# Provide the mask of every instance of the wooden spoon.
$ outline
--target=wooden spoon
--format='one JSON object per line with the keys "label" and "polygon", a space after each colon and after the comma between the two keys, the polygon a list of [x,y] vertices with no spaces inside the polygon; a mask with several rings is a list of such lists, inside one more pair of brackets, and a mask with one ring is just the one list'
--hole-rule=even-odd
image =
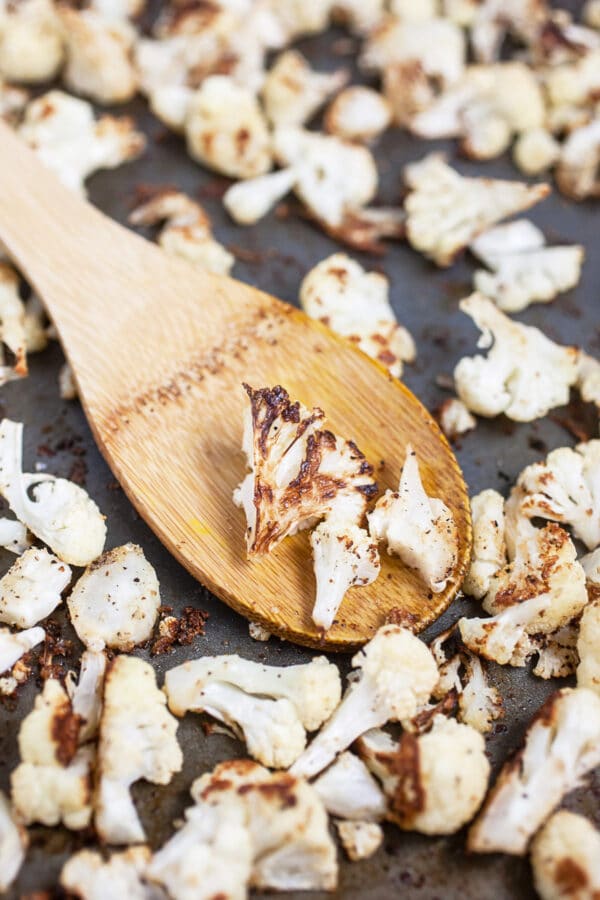
{"label": "wooden spoon", "polygon": [[[66,188],[7,127],[0,123],[0,239],[47,306],[73,369],[84,409],[101,451],[135,507],[177,559],[210,590],[238,612],[276,634],[300,644],[334,650],[350,650],[368,640],[389,615],[418,631],[439,616],[455,596],[469,561],[471,536],[468,496],[458,464],[434,421],[413,394],[379,365],[302,312],[246,284],[207,273],[173,257],[108,218]],[[355,441],[377,469],[380,488],[396,487],[408,440],[416,450],[427,492],[443,499],[455,515],[460,537],[459,560],[449,587],[441,594],[431,594],[418,576],[395,558],[382,554],[382,572],[374,584],[349,590],[333,627],[323,636],[310,619],[315,587],[307,532],[286,540],[264,560],[246,560],[243,513],[232,503],[232,491],[247,471],[241,449],[242,415],[246,399],[241,382],[257,387],[283,385],[296,400],[325,409],[332,430]]]}

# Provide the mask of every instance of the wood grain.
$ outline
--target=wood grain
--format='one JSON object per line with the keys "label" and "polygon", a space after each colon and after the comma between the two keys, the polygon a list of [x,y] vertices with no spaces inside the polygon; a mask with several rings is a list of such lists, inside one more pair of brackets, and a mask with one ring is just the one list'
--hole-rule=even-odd
{"label": "wood grain", "polygon": [[[303,313],[247,285],[192,268],[118,225],[63,187],[0,122],[0,239],[47,305],[76,376],[82,402],[99,447],[133,504],[177,559],[201,582],[243,616],[296,643],[332,650],[350,650],[366,641],[393,610],[419,630],[434,620],[455,597],[470,557],[471,531],[468,496],[458,464],[437,425],[413,395],[379,365]],[[381,575],[371,586],[349,590],[332,629],[323,637],[310,619],[315,587],[307,532],[286,540],[267,559],[250,563],[245,557],[243,513],[232,504],[232,492],[247,470],[241,449],[244,380],[255,387],[282,385],[305,405],[324,408],[333,431],[354,440],[376,468],[380,488],[396,487],[407,442],[417,450],[426,491],[445,500],[457,520],[461,543],[457,567],[448,589],[431,596],[417,575],[395,559],[384,555]]]}

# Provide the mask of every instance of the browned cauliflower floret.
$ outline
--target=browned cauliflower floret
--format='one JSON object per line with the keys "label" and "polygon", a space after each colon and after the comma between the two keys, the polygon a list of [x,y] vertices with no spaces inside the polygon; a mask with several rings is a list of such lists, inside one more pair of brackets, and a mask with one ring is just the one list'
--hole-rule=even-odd
{"label": "browned cauliflower floret", "polygon": [[325,117],[325,127],[328,132],[334,134],[343,139],[367,142],[377,137],[389,127],[391,120],[391,107],[389,101],[379,93],[371,88],[359,85],[354,85],[342,91],[328,107]]}
{"label": "browned cauliflower floret", "polygon": [[562,809],[552,816],[534,839],[531,850],[531,858],[535,887],[542,900],[591,900],[600,895],[600,833],[589,820],[584,817]]}
{"label": "browned cauliflower floret", "polygon": [[506,563],[507,559],[504,532],[504,498],[496,491],[488,489],[471,498],[471,505],[473,536],[473,547],[470,567],[463,583],[463,591],[479,600],[489,591],[490,580]]}
{"label": "browned cauliflower floret", "polygon": [[262,96],[266,113],[273,126],[302,125],[309,120],[331,95],[341,89],[347,83],[349,75],[345,69],[327,73],[315,72],[303,55],[295,50],[288,50],[279,56],[268,73],[262,88]]}

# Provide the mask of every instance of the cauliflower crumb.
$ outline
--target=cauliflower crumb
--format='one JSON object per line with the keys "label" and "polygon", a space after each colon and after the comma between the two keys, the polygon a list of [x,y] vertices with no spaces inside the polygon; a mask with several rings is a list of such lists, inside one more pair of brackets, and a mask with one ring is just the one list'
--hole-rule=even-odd
{"label": "cauliflower crumb", "polygon": [[23,863],[28,843],[28,835],[25,829],[16,821],[10,804],[4,793],[0,791],[0,892],[6,892],[16,878]]}
{"label": "cauliflower crumb", "polygon": [[446,399],[438,409],[437,413],[441,429],[449,440],[453,441],[462,435],[474,429],[477,424],[476,420],[471,414],[465,404],[459,399],[455,397],[451,397]]}
{"label": "cauliflower crumb", "polygon": [[547,184],[529,186],[523,183],[483,178],[466,178],[448,166],[442,154],[432,154],[405,167],[405,178],[409,191],[405,201],[407,237],[412,246],[442,267],[450,266],[458,252],[471,243],[478,234],[506,217],[528,208],[545,198],[551,190]]}
{"label": "cauliflower crumb", "polygon": [[60,397],[64,400],[75,400],[78,396],[78,391],[74,376],[73,371],[69,363],[65,362],[61,367],[59,371],[58,380]]}
{"label": "cauliflower crumb", "polygon": [[101,650],[106,646],[127,652],[151,636],[160,606],[160,590],[156,573],[139,546],[132,544],[127,544],[106,552],[90,566],[76,583],[68,599],[68,605],[72,623],[80,639],[91,650]]}
{"label": "cauliflower crumb", "polygon": [[329,73],[315,72],[302,54],[295,50],[288,50],[279,56],[268,73],[262,88],[262,98],[267,116],[274,127],[285,126],[300,126],[309,120],[331,95],[345,86],[350,74],[345,70],[339,70]]}
{"label": "cauliflower crumb", "polygon": [[15,4],[3,3],[0,7],[0,75],[11,81],[34,84],[52,80],[58,73],[64,61],[64,37],[55,4],[50,0],[23,0]]}
{"label": "cauliflower crumb", "polygon": [[577,380],[578,352],[576,348],[556,344],[536,328],[515,322],[505,316],[489,298],[476,293],[461,301],[460,308],[471,317],[482,333],[478,343],[479,348],[491,348],[487,356],[465,357],[459,361],[454,371],[454,378],[458,395],[472,412],[487,417],[493,417],[502,413],[517,422],[530,421],[545,415],[553,408],[568,403],[569,389]]}
{"label": "cauliflower crumb", "polygon": [[80,900],[105,900],[110,897],[116,900],[158,900],[155,894],[143,880],[152,856],[148,847],[138,846],[119,853],[113,853],[106,861],[98,851],[84,849],[74,854],[63,866],[60,876],[60,884],[64,891]]}
{"label": "cauliflower crumb", "polygon": [[96,830],[103,841],[116,844],[144,842],[145,835],[130,793],[130,785],[142,778],[155,784],[168,785],[174,773],[181,770],[183,758],[176,736],[177,720],[166,710],[166,695],[156,687],[156,674],[149,664],[137,658],[122,655],[116,657],[107,669],[104,685],[103,706],[98,747],[97,786],[95,817]]}
{"label": "cauliflower crumb", "polygon": [[378,137],[390,126],[392,117],[390,103],[385,97],[371,88],[355,85],[344,89],[329,106],[326,112],[324,122],[326,131],[339,137],[351,141],[368,142]]}
{"label": "cauliflower crumb", "polygon": [[564,795],[579,785],[586,774],[600,763],[600,698],[590,690],[578,688],[558,691],[547,700],[529,725],[522,748],[505,764],[487,798],[484,807],[469,832],[467,847],[470,851],[480,853],[501,852],[523,856],[531,838],[560,802]]}
{"label": "cauliflower crumb", "polygon": [[229,274],[234,264],[234,257],[224,246],[213,237],[211,221],[203,207],[183,193],[165,188],[153,194],[150,199],[137,206],[129,216],[129,223],[136,225],[154,225],[164,221],[165,223],[158,237],[158,244],[170,255],[184,259],[213,273],[225,275]]}
{"label": "cauliflower crumb", "polygon": [[467,594],[480,600],[489,590],[491,578],[506,564],[507,558],[504,534],[504,499],[497,491],[489,489],[481,492],[471,499],[471,507],[473,534],[473,547],[470,568],[463,583],[463,590]]}
{"label": "cauliflower crumb", "polygon": [[258,623],[250,622],[248,627],[250,639],[260,642],[267,642],[272,637],[272,633]]}
{"label": "cauliflower crumb", "polygon": [[371,536],[378,542],[385,541],[388,546],[388,552],[399,556],[406,565],[417,570],[430,588],[436,593],[444,590],[451,579],[456,565],[458,550],[458,534],[452,513],[442,500],[428,496],[422,483],[415,451],[408,445],[397,493],[387,490],[368,517]]}
{"label": "cauliflower crumb", "polygon": [[541,900],[591,900],[600,893],[600,833],[586,817],[561,809],[551,817],[533,840],[531,850],[531,860],[535,885]]}
{"label": "cauliflower crumb", "polygon": [[72,575],[70,567],[42,548],[32,547],[19,556],[11,568],[0,580],[0,621],[23,629],[30,628],[49,615],[61,602],[61,594],[69,583]]}
{"label": "cauliflower crumb", "polygon": [[339,839],[349,859],[355,861],[369,858],[374,855],[382,844],[384,835],[381,826],[372,822],[362,822],[354,821],[340,821],[336,823]]}
{"label": "cauliflower crumb", "polygon": [[552,247],[546,247],[542,232],[525,220],[518,220],[486,231],[472,242],[470,249],[491,271],[477,270],[474,276],[474,288],[495,301],[499,308],[507,312],[518,312],[535,302],[550,302],[557,294],[571,289],[579,282],[585,249],[580,245]]}
{"label": "cauliflower crumb", "polygon": [[15,554],[20,555],[31,545],[32,541],[27,529],[21,522],[4,517],[0,517],[0,547],[9,551]]}
{"label": "cauliflower crumb", "polygon": [[397,321],[389,300],[389,280],[378,272],[367,272],[354,260],[342,253],[335,253],[319,263],[306,274],[300,287],[300,304],[308,315],[321,321],[334,331],[356,344],[361,350],[384,365],[395,377],[402,377],[403,362],[413,362],[416,356],[415,342],[409,332]]}
{"label": "cauliflower crumb", "polygon": [[81,487],[67,480],[42,473],[28,474],[22,473],[22,456],[23,424],[4,419],[0,424],[0,493],[8,502],[15,515],[30,531],[47,544],[62,561],[71,565],[87,565],[102,552],[106,535],[106,525],[98,507]]}

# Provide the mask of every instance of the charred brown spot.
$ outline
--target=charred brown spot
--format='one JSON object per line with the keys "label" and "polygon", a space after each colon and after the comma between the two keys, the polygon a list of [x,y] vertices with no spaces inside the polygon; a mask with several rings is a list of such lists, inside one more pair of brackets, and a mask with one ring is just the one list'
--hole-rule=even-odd
{"label": "charred brown spot", "polygon": [[271,781],[254,784],[239,785],[237,792],[241,797],[254,792],[270,800],[277,801],[282,808],[291,808],[297,805],[297,798],[295,792],[297,784],[296,779],[292,776],[287,774],[283,774],[278,776],[273,776]]}
{"label": "charred brown spot", "polygon": [[568,895],[577,893],[588,886],[588,877],[586,872],[580,867],[576,861],[569,857],[565,857],[558,862],[554,871],[554,881],[561,894]]}
{"label": "charred brown spot", "polygon": [[424,710],[415,716],[411,721],[417,732],[420,734],[428,731],[431,727],[435,716],[440,714],[450,716],[454,714],[458,705],[458,694],[456,688],[452,688],[442,699],[429,710]]}
{"label": "charred brown spot", "polygon": [[417,625],[419,621],[419,617],[407,610],[396,607],[390,610],[386,617],[385,624],[392,624],[401,626],[413,630]]}
{"label": "charred brown spot", "polygon": [[183,608],[182,616],[178,619],[172,616],[167,616],[160,624],[160,635],[153,644],[151,650],[152,656],[170,652],[175,644],[184,645],[190,645],[196,637],[205,635],[205,625],[209,615],[206,611],[190,606]]}
{"label": "charred brown spot", "polygon": [[57,761],[63,766],[69,765],[77,751],[81,717],[73,712],[70,701],[65,700],[60,709],[53,716],[51,724],[51,737],[56,747],[55,754]]}
{"label": "charred brown spot", "polygon": [[401,738],[397,751],[392,754],[388,754],[388,765],[390,773],[399,777],[391,804],[392,811],[404,821],[410,822],[414,816],[423,810],[425,805],[425,795],[420,775],[419,747],[417,737],[409,732],[405,732]]}

